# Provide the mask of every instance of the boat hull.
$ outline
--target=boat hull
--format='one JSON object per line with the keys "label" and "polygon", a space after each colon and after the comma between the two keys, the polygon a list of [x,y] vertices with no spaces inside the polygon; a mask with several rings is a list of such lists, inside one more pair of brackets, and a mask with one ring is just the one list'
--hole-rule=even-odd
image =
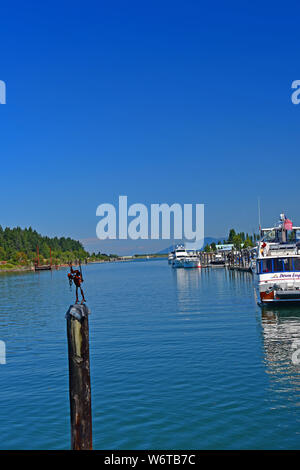
{"label": "boat hull", "polygon": [[184,268],[201,268],[201,265],[200,260],[194,260],[192,261],[185,261],[184,264]]}
{"label": "boat hull", "polygon": [[259,304],[259,305],[264,306],[277,305],[275,306],[282,305],[287,305],[287,304],[291,305],[291,304],[300,306],[300,299],[283,299],[275,298],[273,299],[261,300],[261,301]]}
{"label": "boat hull", "polygon": [[282,286],[282,287],[278,289],[278,285],[274,284],[273,285],[269,285],[267,289],[261,285],[259,289],[258,287],[258,292],[260,300],[260,306],[272,305],[290,304],[300,305],[300,289],[288,289]]}
{"label": "boat hull", "polygon": [[41,271],[52,270],[52,266],[50,265],[43,265],[39,266],[35,265],[34,269],[36,270],[34,271]]}
{"label": "boat hull", "polygon": [[172,267],[175,268],[184,268],[184,261],[182,260],[176,260],[176,259],[172,261]]}

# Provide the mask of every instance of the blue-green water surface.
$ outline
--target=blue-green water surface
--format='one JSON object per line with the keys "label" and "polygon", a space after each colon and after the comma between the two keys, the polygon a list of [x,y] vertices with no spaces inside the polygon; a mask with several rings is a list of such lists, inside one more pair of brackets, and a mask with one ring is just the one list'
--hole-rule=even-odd
{"label": "blue-green water surface", "polygon": [[[84,267],[85,288],[90,310],[90,342],[94,448],[101,449],[299,449],[300,442],[300,366],[292,362],[292,354],[300,345],[300,310],[269,310],[264,312],[255,304],[254,281],[250,273],[234,273],[221,268],[178,270],[171,269],[165,260],[98,264]],[[0,366],[0,449],[68,449],[70,445],[67,345],[65,312],[75,296],[69,290],[65,268],[59,271],[0,276],[0,339],[6,343],[7,363]]]}

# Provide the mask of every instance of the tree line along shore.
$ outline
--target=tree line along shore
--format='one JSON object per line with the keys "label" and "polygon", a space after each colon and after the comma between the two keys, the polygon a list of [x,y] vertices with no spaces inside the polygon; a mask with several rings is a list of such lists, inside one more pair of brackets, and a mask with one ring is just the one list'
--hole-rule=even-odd
{"label": "tree line along shore", "polygon": [[140,259],[150,257],[156,257],[160,255],[148,255],[120,256],[116,254],[95,253],[90,253],[85,250],[81,242],[72,239],[63,237],[53,237],[43,236],[30,227],[23,229],[19,227],[3,229],[0,225],[0,272],[28,271],[34,270],[35,265],[51,265],[54,267],[59,267],[68,266],[70,262],[76,263],[80,262],[85,263],[93,263],[119,261],[124,261],[132,259]]}
{"label": "tree line along shore", "polygon": [[[35,265],[51,265],[55,267],[67,266],[71,262],[93,263],[100,262],[125,261],[132,259],[154,258],[168,256],[165,254],[148,254],[128,256],[120,256],[115,254],[95,253],[90,253],[85,250],[81,242],[69,238],[61,237],[50,237],[41,235],[30,227],[23,229],[19,227],[3,229],[0,225],[0,272],[34,270]],[[221,242],[224,244],[233,244],[236,249],[246,248],[254,246],[258,237],[256,234],[250,235],[243,232],[236,233],[234,229],[230,229],[228,239]],[[204,251],[208,252],[217,250],[214,242],[204,247]]]}
{"label": "tree line along shore", "polygon": [[91,254],[86,251],[81,243],[68,237],[55,237],[51,238],[40,234],[35,230],[30,227],[22,230],[20,227],[3,229],[0,225],[0,271],[23,271],[33,269],[36,264],[43,265],[51,264],[54,266],[66,266],[71,262],[77,260],[93,262],[94,261],[108,261],[117,257],[117,255],[97,254]]}

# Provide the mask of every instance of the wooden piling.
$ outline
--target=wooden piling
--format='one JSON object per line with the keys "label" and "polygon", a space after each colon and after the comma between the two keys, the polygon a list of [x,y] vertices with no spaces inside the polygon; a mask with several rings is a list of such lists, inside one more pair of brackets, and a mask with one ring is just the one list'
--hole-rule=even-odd
{"label": "wooden piling", "polygon": [[91,400],[90,366],[89,351],[89,325],[88,318],[89,310],[86,305],[71,305],[66,315],[67,323],[68,352],[69,360],[69,387],[70,407],[71,429],[71,446],[72,450],[92,450],[92,423]]}

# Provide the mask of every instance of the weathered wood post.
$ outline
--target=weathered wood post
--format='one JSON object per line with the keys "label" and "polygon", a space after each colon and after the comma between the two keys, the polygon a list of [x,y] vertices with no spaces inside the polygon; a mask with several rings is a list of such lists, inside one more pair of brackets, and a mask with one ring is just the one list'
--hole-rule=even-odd
{"label": "weathered wood post", "polygon": [[92,450],[92,423],[91,400],[90,368],[89,349],[89,327],[88,316],[90,312],[86,304],[80,305],[75,305],[70,306],[66,315],[67,323],[68,350],[69,362],[69,387],[70,407],[71,429],[71,446],[72,450]]}

